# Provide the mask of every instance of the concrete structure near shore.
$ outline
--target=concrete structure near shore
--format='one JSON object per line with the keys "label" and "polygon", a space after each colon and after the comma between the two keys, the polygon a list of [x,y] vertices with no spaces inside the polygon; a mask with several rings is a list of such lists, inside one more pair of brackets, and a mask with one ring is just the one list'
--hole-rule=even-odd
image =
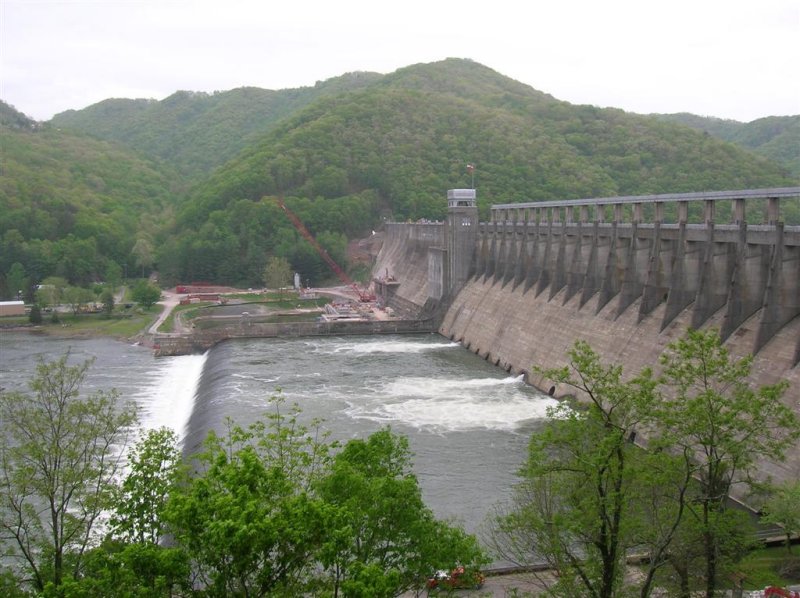
{"label": "concrete structure near shore", "polygon": [[25,305],[23,301],[0,301],[0,316],[24,316],[26,312],[25,311]]}
{"label": "concrete structure near shore", "polygon": [[[453,226],[461,216],[451,203],[447,224],[387,224],[385,242],[375,267],[377,289],[391,307],[411,317],[435,315],[439,332],[507,371],[524,374],[537,388],[548,389],[550,384],[530,371],[533,365],[545,368],[564,366],[567,350],[578,340],[586,340],[608,362],[620,363],[631,375],[646,366],[656,366],[667,344],[681,337],[688,328],[716,328],[733,355],[755,354],[751,382],[762,386],[786,379],[792,385],[784,400],[800,415],[800,227],[782,223],[781,201],[800,201],[800,187],[492,205],[490,222],[462,227]],[[800,449],[794,446],[786,463],[764,463],[761,471],[778,479],[800,478]],[[448,193],[448,203],[462,190]],[[554,388],[556,395],[567,389]]]}

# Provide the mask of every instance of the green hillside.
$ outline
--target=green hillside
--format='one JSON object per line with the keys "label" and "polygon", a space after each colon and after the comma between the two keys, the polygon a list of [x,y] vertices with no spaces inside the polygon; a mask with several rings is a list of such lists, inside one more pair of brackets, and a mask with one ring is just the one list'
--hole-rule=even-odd
{"label": "green hillside", "polygon": [[137,238],[146,238],[154,244],[165,222],[169,222],[174,196],[171,187],[172,178],[151,163],[116,145],[38,125],[3,104],[0,139],[0,275],[6,274],[15,262],[21,263],[33,282],[48,276],[59,275],[74,283],[85,283],[100,278],[112,260],[122,268],[135,266],[131,250]]}
{"label": "green hillside", "polygon": [[780,166],[713,137],[651,117],[564,103],[470,61],[450,59],[442,62],[408,67],[381,79],[368,88],[318,100],[281,123],[195,188],[179,211],[177,233],[162,255],[162,270],[176,277],[222,278],[259,270],[257,255],[275,252],[288,256],[296,267],[299,261],[287,238],[294,236],[284,217],[267,198],[281,194],[315,234],[365,234],[383,213],[400,220],[424,218],[441,219],[445,212],[444,190],[469,184],[465,164],[476,163],[476,184],[484,216],[490,203],[602,196],[776,186],[795,184]]}
{"label": "green hillside", "polygon": [[[126,248],[113,258],[132,261],[130,252],[138,237],[154,245],[155,263],[164,281],[205,280],[253,286],[259,284],[266,259],[272,255],[286,256],[298,272],[315,283],[331,274],[321,259],[301,240],[273,199],[281,195],[338,262],[344,259],[347,239],[367,234],[385,219],[441,219],[445,212],[444,194],[448,188],[470,186],[465,164],[476,164],[475,181],[483,217],[491,203],[793,185],[797,183],[784,166],[701,131],[659,117],[631,114],[618,110],[568,104],[469,60],[450,59],[435,63],[412,65],[385,76],[358,72],[296,90],[270,91],[248,88],[212,94],[179,92],[162,101],[108,100],[81,111],[62,113],[50,123],[51,129],[24,133],[10,128],[3,132],[35,160],[49,164],[42,175],[20,159],[6,184],[28,188],[30,181],[44,180],[37,195],[26,191],[7,194],[16,212],[2,221],[1,235],[25,219],[21,211],[41,200],[67,196],[75,211],[98,214],[91,223],[117,221],[99,206],[117,205],[126,196],[114,246]],[[139,232],[133,215],[153,214],[152,204],[163,205],[184,186],[173,219],[159,216],[152,231]],[[100,181],[115,180],[113,196],[92,186],[93,177],[70,180],[74,173],[116,168],[126,171],[131,178],[95,174]],[[48,228],[45,238],[55,241],[72,231]],[[788,138],[776,133],[760,144],[762,148]],[[85,222],[79,238],[98,237]],[[114,141],[114,145],[92,141],[88,135]],[[147,158],[133,158],[121,145]],[[64,175],[68,192],[62,189],[58,177]],[[180,174],[164,177],[165,167]],[[86,202],[75,202],[84,193]]]}
{"label": "green hillside", "polygon": [[729,142],[734,143],[768,159],[784,165],[793,176],[800,177],[800,115],[788,116],[770,116],[747,123],[710,117],[702,117],[685,113],[668,115],[658,115],[658,117],[668,121],[682,124],[704,132]]}
{"label": "green hillside", "polygon": [[381,76],[373,73],[351,73],[319,83],[313,87],[275,91],[247,87],[212,94],[180,91],[161,101],[147,100],[109,99],[79,111],[72,110],[56,115],[50,123],[55,127],[83,132],[101,139],[118,142],[149,156],[167,162],[183,176],[189,178],[201,177],[234,156],[249,144],[255,136],[269,131],[275,123],[321,97],[367,86]]}

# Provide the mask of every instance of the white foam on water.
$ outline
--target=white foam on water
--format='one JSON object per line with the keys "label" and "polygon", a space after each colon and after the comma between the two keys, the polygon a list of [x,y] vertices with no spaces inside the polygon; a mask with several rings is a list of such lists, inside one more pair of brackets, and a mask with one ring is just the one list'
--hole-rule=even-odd
{"label": "white foam on water", "polygon": [[233,373],[231,377],[255,381],[265,383],[270,383],[277,382],[280,378],[280,376],[274,377],[260,377],[248,374],[240,373]]}
{"label": "white foam on water", "polygon": [[408,341],[394,339],[390,340],[375,340],[356,342],[343,342],[319,347],[335,354],[358,355],[381,353],[421,353],[429,351],[436,351],[447,349],[460,348],[460,344],[453,342],[428,342]]}
{"label": "white foam on water", "polygon": [[148,384],[134,397],[140,406],[142,426],[146,429],[155,429],[161,427],[170,427],[182,440],[186,431],[186,427],[193,410],[198,385],[208,353],[201,355],[190,355],[159,358],[157,369],[149,379]]}
{"label": "white foam on water", "polygon": [[502,391],[507,387],[516,387],[520,389],[524,387],[524,377],[521,375],[516,377],[492,378],[455,379],[424,377],[407,377],[394,380],[382,385],[381,392],[395,396],[417,396],[421,395],[433,398],[440,398],[448,395],[465,396],[470,396],[478,392],[484,392],[492,388]]}
{"label": "white foam on water", "polygon": [[501,378],[447,379],[435,379],[420,377],[405,377],[378,384],[369,398],[359,401],[350,401],[346,412],[350,417],[375,421],[383,424],[400,423],[419,429],[440,433],[480,429],[512,431],[518,428],[523,422],[547,417],[547,409],[558,404],[554,399],[532,393],[520,376]]}

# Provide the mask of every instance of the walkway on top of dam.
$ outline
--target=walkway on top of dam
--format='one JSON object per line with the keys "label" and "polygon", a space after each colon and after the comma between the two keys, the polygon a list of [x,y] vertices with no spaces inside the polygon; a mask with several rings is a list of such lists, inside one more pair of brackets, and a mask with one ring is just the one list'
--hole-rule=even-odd
{"label": "walkway on top of dam", "polygon": [[[588,223],[595,221],[602,223],[639,223],[644,225],[658,223],[664,225],[685,223],[689,225],[695,223],[705,226],[712,223],[721,230],[735,230],[743,223],[754,230],[772,230],[758,227],[774,227],[782,221],[781,200],[793,199],[800,202],[800,187],[784,187],[778,188],[625,196],[495,204],[491,208],[491,223],[508,223],[522,224],[527,222]],[[798,225],[786,225],[784,230],[793,232],[800,229]],[[798,243],[793,237],[792,244]],[[730,224],[722,224],[725,219]]]}
{"label": "walkway on top of dam", "polygon": [[652,204],[680,202],[708,201],[712,202],[730,200],[737,201],[764,199],[799,198],[800,194],[800,186],[792,187],[696,192],[647,195],[621,196],[564,200],[524,202],[501,204],[492,204],[492,210],[506,210],[514,208],[553,208],[573,206],[583,206],[629,204]]}

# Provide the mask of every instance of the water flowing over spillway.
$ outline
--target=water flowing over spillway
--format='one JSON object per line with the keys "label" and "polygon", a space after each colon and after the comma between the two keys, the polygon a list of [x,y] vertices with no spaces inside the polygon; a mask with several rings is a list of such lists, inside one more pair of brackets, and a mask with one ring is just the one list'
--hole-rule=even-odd
{"label": "water flowing over spillway", "polygon": [[408,437],[424,499],[437,515],[462,521],[468,530],[476,532],[493,505],[508,495],[525,455],[529,435],[541,422],[553,401],[522,382],[439,335],[383,336],[300,339],[254,339],[225,342],[205,354],[154,359],[147,349],[105,339],[73,340],[17,335],[4,338],[0,363],[0,386],[22,390],[35,365],[35,354],[55,359],[71,346],[75,361],[95,356],[86,390],[116,387],[125,399],[137,401],[143,427],[171,426],[181,437],[187,453],[198,449],[210,428],[221,430],[226,417],[245,425],[267,414],[270,396],[280,392],[288,402],[300,405],[304,423],[318,417],[334,439],[362,438],[385,426]]}
{"label": "water flowing over spillway", "polygon": [[470,531],[475,531],[494,504],[508,494],[525,454],[530,433],[540,424],[553,400],[536,392],[519,377],[513,377],[439,335],[386,336],[277,340],[243,340],[221,344],[210,351],[200,380],[195,406],[187,429],[186,449],[196,450],[210,428],[220,429],[227,416],[244,425],[267,413],[270,396],[279,391],[289,403],[296,403],[303,409],[302,421],[324,418],[323,427],[339,440],[363,437],[385,426],[408,437],[425,500],[439,516],[460,519]]}
{"label": "water flowing over spillway", "polygon": [[193,409],[198,383],[208,354],[179,356],[157,361],[151,378],[133,397],[140,405],[140,419],[145,430],[161,427],[171,427],[178,435],[180,440],[184,438],[187,425]]}

